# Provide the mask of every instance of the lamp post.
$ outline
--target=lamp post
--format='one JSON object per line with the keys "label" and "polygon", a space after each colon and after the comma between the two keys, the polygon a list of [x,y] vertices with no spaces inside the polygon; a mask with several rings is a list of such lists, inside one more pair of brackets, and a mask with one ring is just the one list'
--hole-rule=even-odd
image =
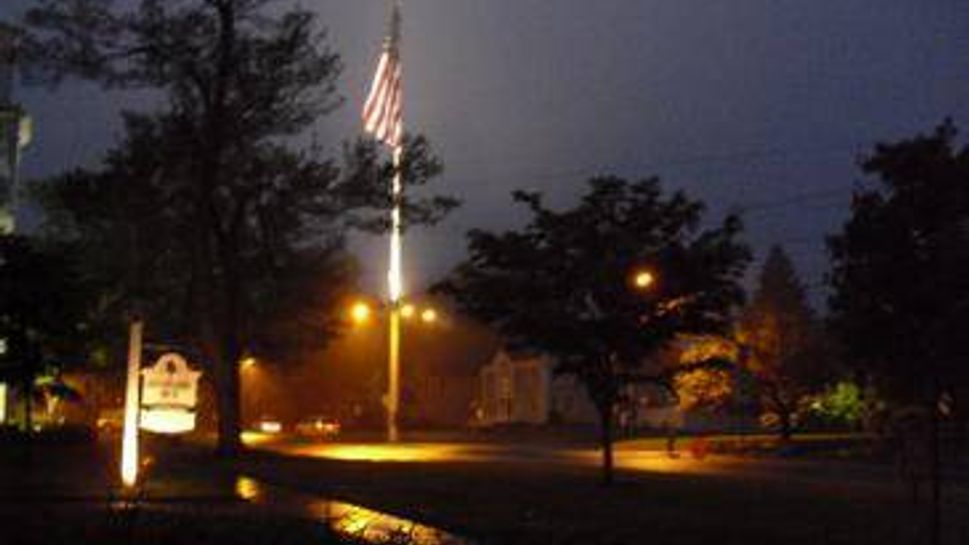
{"label": "lamp post", "polygon": [[[398,300],[390,302],[385,310],[389,310],[389,328],[390,342],[388,348],[388,375],[387,380],[388,390],[383,400],[384,406],[387,412],[387,440],[392,443],[399,441],[398,417],[400,394],[400,336],[401,322],[417,319],[425,325],[435,324],[439,319],[438,311],[430,307],[419,308],[413,304]],[[349,308],[349,315],[353,323],[358,326],[363,326],[371,320],[374,311],[370,304],[364,301],[358,301]]]}

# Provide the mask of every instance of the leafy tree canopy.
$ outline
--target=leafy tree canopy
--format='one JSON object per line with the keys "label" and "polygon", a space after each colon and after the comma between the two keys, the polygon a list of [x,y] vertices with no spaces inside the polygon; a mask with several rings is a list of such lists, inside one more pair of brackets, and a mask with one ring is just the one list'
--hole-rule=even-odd
{"label": "leafy tree canopy", "polygon": [[[334,89],[341,65],[312,11],[267,0],[143,0],[129,4],[102,0],[46,0],[28,12],[27,63],[35,74],[53,83],[72,75],[115,87],[159,90],[162,105],[157,112],[127,115],[125,141],[109,155],[102,169],[72,172],[51,183],[44,197],[54,215],[68,220],[57,228],[92,253],[91,271],[103,270],[109,304],[142,306],[171,333],[183,336],[213,367],[218,396],[220,452],[231,454],[239,449],[239,362],[245,351],[273,344],[264,320],[291,319],[309,324],[313,313],[291,307],[293,303],[319,304],[336,298],[315,286],[307,271],[322,273],[315,281],[339,285],[349,267],[341,248],[346,227],[385,228],[384,212],[392,206],[387,187],[394,168],[381,158],[373,141],[348,143],[343,166],[326,159],[311,130],[318,119],[341,102]],[[407,139],[402,167],[406,186],[421,185],[441,169],[424,138]],[[450,198],[404,200],[402,205],[412,223],[434,223],[457,204]],[[319,338],[325,338],[326,323],[319,323]],[[292,331],[291,323],[274,331]]]}
{"label": "leafy tree canopy", "polygon": [[[642,364],[679,334],[721,332],[729,329],[731,309],[743,299],[739,283],[749,257],[746,247],[736,240],[741,228],[738,218],[728,217],[719,228],[700,230],[703,205],[679,192],[664,196],[657,178],[631,182],[611,176],[591,179],[588,192],[577,206],[563,211],[549,210],[538,193],[516,192],[513,198],[531,211],[531,221],[521,230],[497,234],[478,230],[469,233],[469,259],[439,288],[453,296],[463,310],[494,327],[511,347],[538,350],[557,359],[558,372],[574,375],[583,383],[601,415],[607,456],[611,415],[623,385],[643,379]],[[649,271],[651,280],[637,286],[637,275]]]}
{"label": "leafy tree canopy", "polygon": [[850,216],[840,232],[827,240],[832,262],[830,278],[834,293],[830,301],[833,325],[853,363],[878,381],[891,396],[900,401],[928,400],[938,388],[953,388],[966,381],[964,368],[969,349],[960,339],[969,316],[969,148],[956,146],[957,130],[948,120],[931,133],[889,144],[881,144],[861,163],[862,171],[875,179],[854,191]]}
{"label": "leafy tree canopy", "polygon": [[762,407],[779,418],[781,434],[786,438],[792,433],[792,418],[799,406],[799,401],[828,378],[828,360],[824,351],[821,333],[812,311],[806,301],[804,289],[790,260],[781,247],[775,245],[769,252],[762,269],[757,290],[751,303],[744,311],[738,324],[737,339],[745,351],[741,362],[757,381]]}
{"label": "leafy tree canopy", "polygon": [[62,367],[77,365],[83,362],[82,337],[85,326],[86,293],[82,288],[72,263],[63,252],[50,248],[43,248],[23,237],[3,234],[0,238],[0,339],[4,340],[4,348],[0,353],[0,372],[4,375],[31,378],[47,366]]}

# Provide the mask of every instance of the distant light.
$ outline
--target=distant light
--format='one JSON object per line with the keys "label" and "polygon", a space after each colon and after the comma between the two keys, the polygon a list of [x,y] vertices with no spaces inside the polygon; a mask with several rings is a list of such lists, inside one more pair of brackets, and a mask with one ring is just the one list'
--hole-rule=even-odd
{"label": "distant light", "polygon": [[358,324],[366,323],[370,318],[371,310],[368,304],[363,302],[357,302],[351,309],[351,316],[353,321]]}
{"label": "distant light", "polygon": [[413,317],[416,313],[416,308],[411,304],[404,304],[401,308],[401,316],[405,319],[409,319]]}
{"label": "distant light", "polygon": [[257,363],[257,359],[251,356],[247,356],[241,360],[241,366],[244,368],[249,368],[254,367]]}
{"label": "distant light", "polygon": [[654,274],[650,271],[640,271],[635,274],[633,281],[636,288],[641,289],[647,289],[652,286],[655,282],[655,278]]}
{"label": "distant light", "polygon": [[278,433],[282,431],[282,426],[280,422],[271,420],[263,420],[258,423],[258,427],[259,431],[269,434],[274,434]]}
{"label": "distant light", "polygon": [[438,317],[437,312],[433,309],[425,309],[421,314],[421,320],[425,323],[432,323],[436,322]]}
{"label": "distant light", "polygon": [[265,494],[261,485],[256,481],[248,477],[242,476],[238,476],[235,483],[235,493],[238,498],[247,501],[253,501],[262,498]]}

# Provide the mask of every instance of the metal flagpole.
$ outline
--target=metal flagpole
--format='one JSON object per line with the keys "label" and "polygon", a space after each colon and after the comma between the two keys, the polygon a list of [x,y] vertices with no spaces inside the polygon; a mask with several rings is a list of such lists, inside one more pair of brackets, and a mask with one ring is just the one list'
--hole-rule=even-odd
{"label": "metal flagpole", "polygon": [[387,421],[387,442],[395,442],[399,440],[398,420],[400,391],[401,301],[403,289],[402,266],[402,245],[400,200],[402,195],[402,174],[400,169],[402,150],[400,144],[393,150],[393,161],[395,172],[392,184],[392,197],[393,201],[391,229],[388,280],[390,304],[388,366]]}
{"label": "metal flagpole", "polygon": [[[387,440],[392,443],[399,441],[399,428],[401,348],[401,302],[403,294],[402,256],[403,252],[401,203],[403,190],[403,175],[401,169],[403,146],[401,139],[403,132],[403,108],[400,87],[403,83],[397,78],[388,110],[388,135],[393,143],[393,161],[394,173],[391,190],[392,205],[388,281],[388,288],[390,312],[389,327],[387,417]],[[401,29],[400,0],[392,0],[390,37],[395,77],[400,78],[400,47]]]}
{"label": "metal flagpole", "polygon": [[363,114],[364,130],[392,149],[394,173],[390,192],[392,201],[388,276],[389,322],[388,371],[387,392],[383,399],[387,414],[387,438],[390,443],[399,440],[398,419],[400,401],[401,303],[403,291],[402,266],[402,214],[401,205],[403,186],[401,166],[403,149],[402,77],[399,56],[400,28],[400,0],[390,0],[391,16],[389,32],[378,65],[371,89],[364,106]]}

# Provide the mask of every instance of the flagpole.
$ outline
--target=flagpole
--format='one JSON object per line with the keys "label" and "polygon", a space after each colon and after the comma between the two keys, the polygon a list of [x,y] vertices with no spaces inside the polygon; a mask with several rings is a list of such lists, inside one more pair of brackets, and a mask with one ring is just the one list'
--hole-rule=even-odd
{"label": "flagpole", "polygon": [[392,183],[392,191],[393,207],[391,213],[391,227],[388,281],[390,304],[388,361],[387,428],[387,442],[399,442],[398,420],[400,391],[401,301],[403,289],[402,266],[402,245],[401,218],[402,174],[401,169],[402,147],[399,143],[393,150],[394,177]]}
{"label": "flagpole", "polygon": [[387,392],[384,398],[387,421],[387,442],[399,441],[398,420],[400,401],[401,313],[401,305],[403,290],[402,265],[402,208],[403,178],[402,167],[403,143],[402,78],[399,57],[400,27],[400,0],[390,0],[391,9],[389,30],[370,91],[363,109],[364,130],[391,148],[394,173],[390,190],[391,201],[391,217],[388,274],[388,296],[390,315],[388,322],[388,365]]}

